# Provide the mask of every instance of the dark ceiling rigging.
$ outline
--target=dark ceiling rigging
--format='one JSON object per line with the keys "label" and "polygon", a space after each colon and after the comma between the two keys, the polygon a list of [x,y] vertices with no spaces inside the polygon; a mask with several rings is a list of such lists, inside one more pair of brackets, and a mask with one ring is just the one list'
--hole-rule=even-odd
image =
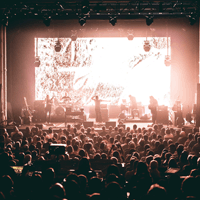
{"label": "dark ceiling rigging", "polygon": [[168,0],[156,1],[152,0],[148,1],[143,0],[121,1],[91,1],[87,0],[71,1],[55,1],[49,0],[47,1],[43,0],[39,1],[37,0],[15,1],[15,2],[7,0],[0,2],[0,10],[1,22],[5,25],[10,20],[20,18],[30,18],[43,19],[45,24],[50,25],[50,20],[62,19],[64,20],[73,19],[77,19],[81,25],[85,24],[86,20],[93,19],[106,19],[110,20],[111,18],[118,19],[134,19],[143,18],[147,20],[147,25],[151,24],[154,18],[171,17],[186,17],[190,20],[191,25],[195,23],[199,16],[200,5],[200,1],[196,0],[178,0],[172,1]]}

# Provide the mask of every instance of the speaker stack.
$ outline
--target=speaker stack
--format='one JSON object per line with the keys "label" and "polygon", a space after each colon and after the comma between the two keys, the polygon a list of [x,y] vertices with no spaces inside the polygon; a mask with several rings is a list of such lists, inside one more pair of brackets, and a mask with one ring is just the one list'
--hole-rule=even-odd
{"label": "speaker stack", "polygon": [[108,109],[101,109],[102,122],[103,121],[104,122],[108,121]]}
{"label": "speaker stack", "polygon": [[33,121],[38,122],[44,122],[45,120],[45,105],[44,100],[38,100],[34,102],[34,109],[35,111],[33,117]]}
{"label": "speaker stack", "polygon": [[85,128],[91,127],[90,128],[94,126],[94,122],[92,121],[86,121],[88,122],[83,122],[84,129]]}
{"label": "speaker stack", "polygon": [[196,127],[200,127],[200,85],[198,82],[197,87],[197,98],[196,113]]}
{"label": "speaker stack", "polygon": [[157,112],[157,123],[166,124],[166,126],[169,122],[168,109],[168,107],[166,106],[160,106]]}

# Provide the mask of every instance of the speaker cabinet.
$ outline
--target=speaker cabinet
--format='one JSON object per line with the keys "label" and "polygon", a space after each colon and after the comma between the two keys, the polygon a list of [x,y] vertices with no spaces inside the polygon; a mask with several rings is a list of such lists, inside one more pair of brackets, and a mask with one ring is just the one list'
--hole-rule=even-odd
{"label": "speaker cabinet", "polygon": [[109,112],[109,118],[118,118],[119,115],[121,111],[120,106],[116,105],[110,105],[108,106]]}
{"label": "speaker cabinet", "polygon": [[84,128],[93,127],[94,123],[95,122],[89,121],[85,122],[83,122],[83,124]]}
{"label": "speaker cabinet", "polygon": [[92,106],[89,106],[89,118],[95,118],[96,117],[95,113],[95,109],[94,105],[90,105]]}
{"label": "speaker cabinet", "polygon": [[45,120],[45,104],[43,100],[38,100],[34,102],[34,109],[35,111],[33,115],[33,121],[38,122],[44,122]]}
{"label": "speaker cabinet", "polygon": [[13,116],[12,107],[10,102],[7,102],[7,119],[11,121],[13,120]]}
{"label": "speaker cabinet", "polygon": [[102,122],[103,121],[104,122],[108,121],[108,109],[101,109]]}
{"label": "speaker cabinet", "polygon": [[43,124],[36,124],[35,126],[42,130],[43,128]]}
{"label": "speaker cabinet", "polygon": [[109,128],[111,125],[113,128],[116,127],[116,122],[114,121],[110,121],[106,122],[106,128]]}
{"label": "speaker cabinet", "polygon": [[197,87],[197,98],[196,113],[196,127],[200,127],[200,85],[198,82]]}
{"label": "speaker cabinet", "polygon": [[169,121],[168,116],[168,110],[159,110],[161,111],[157,111],[157,123],[166,124],[167,125]]}

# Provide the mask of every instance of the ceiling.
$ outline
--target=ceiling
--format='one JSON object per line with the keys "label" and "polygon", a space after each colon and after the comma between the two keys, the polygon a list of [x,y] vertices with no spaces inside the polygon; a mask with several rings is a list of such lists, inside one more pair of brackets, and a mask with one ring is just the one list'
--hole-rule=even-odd
{"label": "ceiling", "polygon": [[28,18],[40,18],[48,15],[52,18],[59,19],[74,19],[82,16],[93,19],[102,19],[107,18],[110,16],[115,16],[118,18],[138,18],[147,16],[152,15],[156,17],[166,16],[177,17],[193,15],[199,15],[199,8],[200,2],[197,0],[180,0],[172,1],[168,0],[156,1],[153,0],[149,1],[142,0],[126,1],[90,1],[86,0],[72,1],[67,1],[37,0],[15,1],[15,3],[10,0],[5,1],[0,1],[0,16],[10,18],[15,18],[19,17]]}

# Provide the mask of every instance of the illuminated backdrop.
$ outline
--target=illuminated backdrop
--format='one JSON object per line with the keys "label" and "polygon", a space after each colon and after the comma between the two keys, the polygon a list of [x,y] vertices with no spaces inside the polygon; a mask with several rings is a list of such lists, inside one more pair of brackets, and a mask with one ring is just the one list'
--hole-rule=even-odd
{"label": "illuminated backdrop", "polygon": [[[136,37],[131,41],[126,38],[79,38],[75,41],[72,41],[71,38],[59,38],[62,48],[60,52],[55,51],[54,46],[58,38],[42,38],[38,38],[38,54],[40,57],[41,64],[39,68],[35,68],[35,88],[36,94],[35,99],[40,100],[45,99],[46,95],[55,96],[58,101],[61,101],[63,96],[67,93],[72,98],[72,102],[77,102],[81,105],[86,105],[91,103],[91,97],[98,94],[100,98],[108,100],[113,104],[119,104],[122,99],[127,99],[130,94],[136,97],[137,101],[146,106],[149,102],[149,96],[152,95],[157,98],[160,105],[168,105],[170,98],[170,73],[171,67],[166,67],[164,61],[167,54],[167,37]],[[143,45],[146,39],[150,40],[151,48],[150,52],[144,52]],[[169,41],[169,54],[171,54],[171,44]]]}

